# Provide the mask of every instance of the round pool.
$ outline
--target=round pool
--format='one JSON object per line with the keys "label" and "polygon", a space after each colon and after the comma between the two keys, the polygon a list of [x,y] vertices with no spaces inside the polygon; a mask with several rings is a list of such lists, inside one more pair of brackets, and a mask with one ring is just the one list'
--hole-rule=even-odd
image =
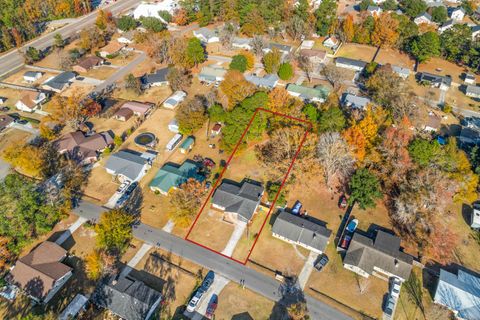
{"label": "round pool", "polygon": [[149,132],[145,133],[142,133],[135,137],[134,142],[138,145],[144,147],[154,147],[156,142],[156,138],[154,134]]}

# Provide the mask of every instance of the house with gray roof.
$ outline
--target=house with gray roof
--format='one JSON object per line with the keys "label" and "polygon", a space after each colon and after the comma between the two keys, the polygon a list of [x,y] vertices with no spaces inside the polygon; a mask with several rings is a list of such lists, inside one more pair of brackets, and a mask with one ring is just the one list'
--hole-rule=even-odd
{"label": "house with gray roof", "polygon": [[282,210],[275,220],[272,229],[272,235],[277,238],[292,244],[301,246],[309,250],[319,254],[325,251],[327,245],[332,231],[323,226],[308,219],[290,213]]}
{"label": "house with gray roof", "polygon": [[49,79],[43,84],[43,88],[47,90],[50,90],[58,93],[70,86],[73,81],[76,77],[76,73],[75,72],[65,71]]}
{"label": "house with gray roof", "polygon": [[423,72],[418,75],[419,82],[423,82],[428,84],[432,87],[440,88],[440,89],[445,91],[449,89],[451,85],[452,80],[451,77],[447,76],[437,75],[426,72]]}
{"label": "house with gray roof", "polygon": [[25,82],[32,83],[36,81],[42,77],[43,75],[44,74],[40,71],[28,71],[23,74],[23,78]]}
{"label": "house with gray roof", "polygon": [[468,145],[475,145],[480,143],[480,129],[475,127],[462,126],[460,134],[458,137],[458,139],[461,144]]}
{"label": "house with gray roof", "polygon": [[286,88],[287,92],[291,95],[299,98],[306,102],[319,102],[321,103],[325,101],[331,91],[326,87],[318,85],[313,88],[295,84],[288,84]]}
{"label": "house with gray roof", "polygon": [[471,27],[472,36],[472,40],[475,40],[480,34],[480,25],[476,25]]}
{"label": "house with gray roof", "polygon": [[480,98],[480,86],[472,85],[468,85],[466,88],[465,92],[468,97],[475,98]]}
{"label": "house with gray roof", "polygon": [[371,103],[371,99],[370,99],[366,97],[358,96],[353,94],[347,93],[345,93],[342,98],[342,104],[347,107],[356,109],[365,110],[366,106],[370,103]]}
{"label": "house with gray roof", "polygon": [[452,311],[457,319],[468,320],[476,320],[480,319],[480,277],[468,271],[459,269],[456,275],[441,268],[438,282],[434,296],[434,302],[438,304],[446,307]]}
{"label": "house with gray roof", "polygon": [[392,71],[402,78],[405,79],[406,79],[409,77],[410,73],[410,69],[404,67],[393,65],[392,66]]}
{"label": "house with gray roof", "polygon": [[151,166],[153,160],[155,159],[156,155],[150,152],[140,153],[130,150],[120,150],[110,156],[105,164],[105,168],[108,173],[117,177],[121,181],[137,181],[141,179]]}
{"label": "house with gray roof", "polygon": [[396,277],[403,281],[408,279],[412,269],[413,257],[400,250],[400,238],[380,230],[379,229],[374,240],[357,232],[354,234],[343,261],[344,267],[362,276],[368,278],[371,274],[387,281],[391,277]]}
{"label": "house with gray roof", "polygon": [[151,87],[160,86],[165,86],[169,84],[169,81],[167,80],[167,76],[169,72],[169,68],[165,67],[157,70],[153,73],[149,74],[146,74],[140,78],[143,88],[146,89]]}
{"label": "house with gray roof", "polygon": [[232,47],[238,49],[251,50],[252,48],[251,44],[253,39],[252,38],[248,38],[234,37],[232,41]]}
{"label": "house with gray roof", "polygon": [[454,25],[454,21],[451,19],[443,23],[438,29],[438,31],[440,34],[453,27]]}
{"label": "house with gray roof", "polygon": [[479,230],[480,232],[480,203],[477,203],[473,204],[473,209],[471,213],[470,220],[470,227],[475,230]]}
{"label": "house with gray roof", "polygon": [[335,59],[335,64],[337,67],[344,68],[356,71],[362,71],[368,63],[363,61],[348,58],[340,57],[339,57]]}
{"label": "house with gray roof", "polygon": [[149,320],[159,308],[162,298],[161,293],[148,286],[143,282],[133,277],[134,276],[130,274],[126,276],[121,276],[117,280],[116,276],[112,276],[100,284],[95,291],[92,300],[98,306],[109,310],[114,314],[123,319],[130,320]]}
{"label": "house with gray roof", "polygon": [[278,84],[279,78],[276,74],[268,74],[263,77],[261,77],[254,75],[247,75],[246,74],[245,79],[260,88],[263,88],[271,90],[272,89]]}
{"label": "house with gray roof", "polygon": [[215,30],[205,27],[193,31],[193,35],[197,38],[203,43],[207,44],[208,43],[213,43],[218,42],[220,41],[218,32],[215,28]]}
{"label": "house with gray roof", "polygon": [[272,43],[268,43],[266,47],[263,50],[263,52],[267,53],[272,51],[274,48],[278,49],[278,51],[284,55],[288,55],[292,50],[292,46],[281,44],[270,42]]}
{"label": "house with gray roof", "polygon": [[199,174],[200,166],[197,162],[186,160],[182,165],[178,165],[170,163],[165,164],[156,174],[152,181],[150,182],[149,186],[152,191],[157,192],[163,195],[168,195],[170,190],[175,189],[179,187],[190,179],[194,179],[200,182],[204,182],[205,176]]}
{"label": "house with gray roof", "polygon": [[418,25],[423,24],[429,24],[433,23],[433,21],[431,15],[426,12],[423,13],[415,18],[414,21],[414,23]]}
{"label": "house with gray roof", "polygon": [[222,67],[222,66],[213,65],[211,66],[206,66],[202,68],[198,76],[200,81],[203,81],[208,83],[219,82],[223,81],[227,70]]}
{"label": "house with gray roof", "polygon": [[237,221],[245,222],[246,223],[251,220],[256,212],[261,200],[264,190],[263,186],[257,182],[244,180],[241,184],[239,184],[224,180],[216,190],[212,198],[212,207],[225,212],[225,214]]}

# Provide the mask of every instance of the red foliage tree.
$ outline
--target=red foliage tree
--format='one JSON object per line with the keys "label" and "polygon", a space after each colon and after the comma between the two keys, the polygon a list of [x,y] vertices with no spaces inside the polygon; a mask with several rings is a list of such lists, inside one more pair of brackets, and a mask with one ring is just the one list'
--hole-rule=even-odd
{"label": "red foliage tree", "polygon": [[100,112],[102,108],[100,104],[99,103],[91,99],[84,103],[83,114],[88,117],[91,117],[96,115]]}
{"label": "red foliage tree", "polygon": [[429,240],[427,244],[426,253],[427,257],[436,261],[442,264],[446,264],[452,261],[455,248],[459,245],[459,239],[458,235],[451,230],[448,225],[441,223],[436,223],[430,235]]}

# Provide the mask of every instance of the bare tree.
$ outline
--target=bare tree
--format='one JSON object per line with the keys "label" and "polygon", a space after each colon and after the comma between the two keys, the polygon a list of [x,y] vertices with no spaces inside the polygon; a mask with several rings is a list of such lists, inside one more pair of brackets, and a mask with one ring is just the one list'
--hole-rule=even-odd
{"label": "bare tree", "polygon": [[325,182],[328,186],[332,177],[336,175],[343,179],[349,176],[353,170],[353,165],[355,161],[350,152],[349,146],[348,145],[338,132],[328,132],[320,135],[317,150],[317,157],[322,167]]}
{"label": "bare tree", "polygon": [[229,23],[225,23],[225,24],[221,30],[219,35],[221,44],[225,49],[230,50],[232,46],[233,39],[235,35],[235,27],[233,24]]}
{"label": "bare tree", "polygon": [[259,35],[253,37],[251,44],[253,53],[257,56],[262,56],[263,54],[263,50],[266,46],[266,42],[264,38],[261,36],[257,36]]}
{"label": "bare tree", "polygon": [[309,82],[311,82],[311,73],[313,72],[314,66],[312,62],[308,56],[304,54],[300,53],[297,58],[297,61],[300,68],[301,69],[305,72]]}
{"label": "bare tree", "polygon": [[182,68],[179,68],[171,67],[167,75],[167,79],[169,82],[170,86],[174,92],[175,91],[180,90],[185,91],[191,86],[192,82],[192,77],[191,73],[187,70]]}
{"label": "bare tree", "polygon": [[345,80],[347,80],[347,75],[345,71],[343,69],[339,68],[332,64],[328,64],[323,67],[323,68],[321,72],[327,79],[327,80],[333,87],[336,92],[341,87]]}

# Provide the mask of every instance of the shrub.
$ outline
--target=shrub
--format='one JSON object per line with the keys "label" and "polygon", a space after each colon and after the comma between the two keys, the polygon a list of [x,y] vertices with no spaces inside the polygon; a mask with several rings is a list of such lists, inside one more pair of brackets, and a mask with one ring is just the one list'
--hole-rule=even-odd
{"label": "shrub", "polygon": [[290,63],[286,62],[287,63],[282,63],[279,67],[278,74],[279,78],[283,80],[288,80],[292,78],[294,74],[292,65]]}
{"label": "shrub", "polygon": [[232,59],[231,64],[230,62],[229,68],[232,70],[237,70],[243,73],[244,72],[247,70],[247,66],[248,62],[246,57],[243,55],[235,55]]}

